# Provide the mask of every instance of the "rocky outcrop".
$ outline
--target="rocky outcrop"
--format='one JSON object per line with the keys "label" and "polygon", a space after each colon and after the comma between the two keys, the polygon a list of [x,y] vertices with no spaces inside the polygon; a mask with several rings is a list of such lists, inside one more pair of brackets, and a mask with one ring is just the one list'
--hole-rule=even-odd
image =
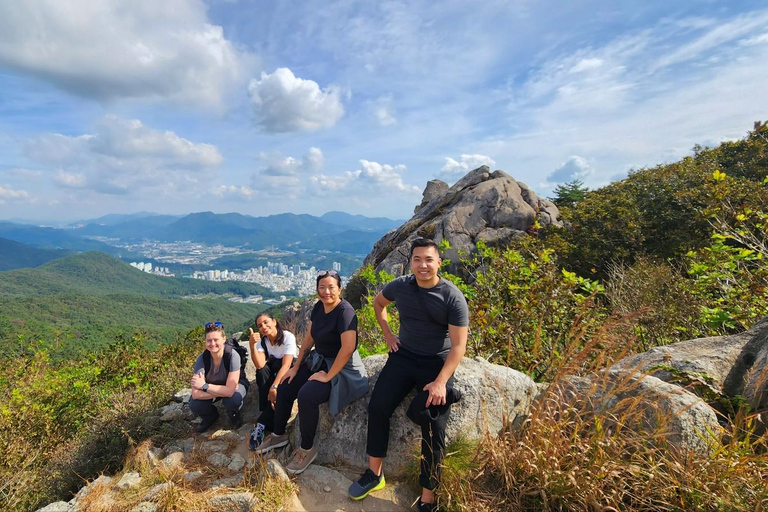
{"label": "rocky outcrop", "polygon": [[[469,439],[478,439],[487,433],[495,434],[501,430],[505,420],[513,420],[526,415],[537,391],[536,385],[528,376],[509,368],[489,363],[481,358],[472,359],[464,358],[455,375],[455,387],[461,390],[463,394],[461,401],[453,406],[447,428],[447,442],[460,436]],[[327,405],[322,405],[319,427],[315,443],[318,448],[318,463],[341,463],[362,469],[368,466],[365,450],[367,431],[367,405],[370,397],[370,393],[346,407],[334,421],[328,412]],[[390,439],[386,464],[387,475],[400,476],[418,453],[421,429],[406,417],[406,409],[416,392],[412,392],[398,408],[392,418],[390,428]],[[372,390],[386,359],[386,354],[365,358],[364,363],[368,372],[370,385]]]}
{"label": "rocky outcrop", "polygon": [[633,370],[610,369],[588,377],[572,377],[559,383],[546,395],[548,400],[554,400],[563,406],[573,406],[590,415],[600,416],[605,426],[619,427],[612,418],[622,418],[622,428],[630,428],[637,431],[652,432],[656,435],[647,438],[663,440],[667,446],[680,450],[708,454],[718,445],[722,431],[715,411],[699,397],[681,387]]}
{"label": "rocky outcrop", "polygon": [[424,192],[424,200],[416,209],[413,217],[397,229],[390,232],[375,244],[372,251],[365,259],[364,265],[371,264],[377,271],[382,270],[397,276],[406,273],[410,242],[417,237],[433,238],[438,243],[446,239],[451,247],[443,256],[457,262],[460,254],[470,254],[475,248],[477,242],[482,241],[490,245],[504,245],[512,239],[521,236],[533,229],[537,221],[541,227],[552,225],[561,226],[558,209],[552,202],[538,197],[531,189],[502,171],[491,172],[486,165],[472,171],[449,188],[446,184],[437,180],[429,182]]}
{"label": "rocky outcrop", "polygon": [[758,412],[768,410],[768,316],[759,321],[747,331],[734,335],[704,338],[684,341],[661,347],[656,347],[644,353],[629,356],[611,367],[617,370],[634,370],[649,374],[664,381],[677,384],[695,392],[710,402],[734,399],[741,396]]}

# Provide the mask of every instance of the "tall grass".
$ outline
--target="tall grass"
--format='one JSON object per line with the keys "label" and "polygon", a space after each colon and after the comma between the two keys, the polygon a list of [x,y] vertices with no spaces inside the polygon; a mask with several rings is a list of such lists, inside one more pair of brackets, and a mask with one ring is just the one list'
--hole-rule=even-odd
{"label": "tall grass", "polygon": [[186,338],[154,350],[147,348],[142,333],[120,339],[111,347],[84,360],[52,362],[44,349],[30,356],[22,356],[1,362],[7,371],[0,380],[0,393],[7,398],[0,410],[0,501],[8,511],[30,510],[52,501],[69,498],[86,480],[100,473],[120,469],[127,449],[149,436],[173,436],[172,426],[161,424],[155,412],[187,379],[194,358],[201,348],[200,332],[193,332]]}
{"label": "tall grass", "polygon": [[[768,436],[755,434],[756,416],[740,410],[731,418],[723,418],[728,433],[708,453],[688,451],[672,443],[667,426],[672,420],[669,413],[656,409],[654,423],[644,421],[652,404],[643,399],[619,399],[632,393],[636,379],[628,378],[618,383],[605,373],[591,375],[591,386],[574,394],[574,384],[587,368],[596,368],[592,351],[599,348],[620,357],[626,341],[609,335],[612,330],[610,323],[586,344],[577,336],[569,340],[566,358],[550,385],[533,407],[520,428],[514,429],[509,425],[498,435],[489,434],[474,447],[468,447],[474,455],[472,464],[462,460],[459,473],[446,458],[440,500],[446,510],[593,511],[631,510],[644,511],[755,511],[768,510]],[[597,408],[591,399],[600,394],[603,408]]]}

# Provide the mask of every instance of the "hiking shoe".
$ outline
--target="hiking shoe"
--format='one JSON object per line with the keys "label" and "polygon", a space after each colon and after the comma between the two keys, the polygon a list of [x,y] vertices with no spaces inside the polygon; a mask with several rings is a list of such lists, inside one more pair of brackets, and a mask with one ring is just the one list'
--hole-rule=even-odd
{"label": "hiking shoe", "polygon": [[230,421],[230,425],[232,430],[236,430],[240,428],[243,424],[243,420],[239,410],[233,412],[229,411],[227,413]]}
{"label": "hiking shoe", "polygon": [[378,477],[371,469],[367,469],[358,480],[349,487],[348,493],[351,498],[355,500],[361,500],[367,496],[371,492],[382,489],[385,485],[385,479],[383,473]]}
{"label": "hiking shoe", "polygon": [[289,444],[289,438],[288,434],[278,435],[272,433],[265,437],[263,442],[258,446],[254,450],[256,454],[263,454],[268,452],[276,448],[285,446]]}
{"label": "hiking shoe", "polygon": [[217,409],[214,415],[206,416],[201,416],[202,420],[200,424],[196,428],[197,433],[202,433],[206,431],[215,423],[219,416],[218,410]]}
{"label": "hiking shoe", "polygon": [[314,461],[317,455],[317,448],[314,446],[307,450],[300,448],[296,449],[293,454],[292,459],[285,467],[286,472],[297,475],[305,471],[310,464]]}
{"label": "hiking shoe", "polygon": [[420,512],[433,512],[437,510],[437,506],[436,503],[424,503],[421,501],[421,497],[419,497],[416,504],[417,506],[417,510]]}
{"label": "hiking shoe", "polygon": [[256,449],[264,440],[264,436],[265,426],[258,422],[251,432],[249,442],[249,449],[252,451]]}

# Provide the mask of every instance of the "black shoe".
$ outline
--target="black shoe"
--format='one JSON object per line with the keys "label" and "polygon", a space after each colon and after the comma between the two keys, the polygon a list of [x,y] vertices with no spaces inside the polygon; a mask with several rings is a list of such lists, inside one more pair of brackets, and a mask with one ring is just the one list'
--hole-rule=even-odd
{"label": "black shoe", "polygon": [[219,416],[218,410],[214,415],[201,417],[202,419],[201,423],[195,428],[198,433],[202,433],[206,431],[215,423]]}
{"label": "black shoe", "polygon": [[435,512],[437,509],[437,505],[434,503],[424,503],[421,501],[421,497],[419,497],[417,503],[416,502],[418,512]]}
{"label": "black shoe", "polygon": [[230,425],[232,430],[236,430],[240,428],[243,424],[243,420],[239,410],[232,412],[228,411],[228,416],[230,421]]}

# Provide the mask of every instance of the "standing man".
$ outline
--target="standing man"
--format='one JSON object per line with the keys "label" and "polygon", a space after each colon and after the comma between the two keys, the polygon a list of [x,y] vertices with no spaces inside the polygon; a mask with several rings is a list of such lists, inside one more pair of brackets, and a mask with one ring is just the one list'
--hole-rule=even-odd
{"label": "standing man", "polygon": [[[437,244],[433,240],[418,238],[412,243],[410,254],[411,275],[402,276],[387,284],[374,300],[374,311],[390,352],[389,357],[376,383],[368,407],[367,453],[369,457],[369,468],[349,489],[350,497],[359,500],[384,487],[383,461],[387,454],[390,419],[396,408],[415,386],[418,393],[409,410],[409,417],[419,416],[428,419],[420,422],[422,428],[420,481],[422,492],[417,505],[420,511],[435,511],[434,492],[438,484],[440,466],[445,450],[445,430],[450,411],[450,404],[458,399],[459,393],[453,389],[453,375],[465,352],[468,333],[468,306],[465,298],[456,285],[438,276],[441,260]],[[395,302],[400,315],[400,335],[393,334],[388,323],[387,305]],[[414,408],[427,414],[410,414]]]}

